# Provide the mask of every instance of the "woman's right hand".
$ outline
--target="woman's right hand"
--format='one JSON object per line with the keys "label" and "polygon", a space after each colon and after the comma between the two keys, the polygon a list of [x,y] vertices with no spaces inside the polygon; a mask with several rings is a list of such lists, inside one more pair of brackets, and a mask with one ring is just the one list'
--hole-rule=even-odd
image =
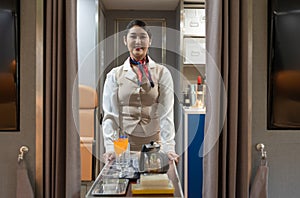
{"label": "woman's right hand", "polygon": [[115,153],[113,152],[107,152],[103,154],[103,158],[105,162],[106,163],[114,159],[115,159]]}

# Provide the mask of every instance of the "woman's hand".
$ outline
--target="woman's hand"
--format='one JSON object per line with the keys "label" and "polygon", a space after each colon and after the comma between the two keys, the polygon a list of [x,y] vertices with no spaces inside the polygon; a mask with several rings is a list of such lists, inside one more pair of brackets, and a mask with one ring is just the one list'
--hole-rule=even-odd
{"label": "woman's hand", "polygon": [[176,163],[177,164],[179,160],[179,155],[172,151],[170,151],[167,153],[169,160],[174,160]]}
{"label": "woman's hand", "polygon": [[113,152],[108,152],[103,154],[103,158],[105,162],[106,163],[114,159],[115,159],[115,153]]}

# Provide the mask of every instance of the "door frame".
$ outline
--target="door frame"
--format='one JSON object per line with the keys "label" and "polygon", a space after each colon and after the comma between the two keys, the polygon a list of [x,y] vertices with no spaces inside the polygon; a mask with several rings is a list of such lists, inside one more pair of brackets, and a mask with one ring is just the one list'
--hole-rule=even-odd
{"label": "door frame", "polygon": [[44,24],[43,20],[44,18],[44,13],[43,9],[44,5],[44,1],[36,0],[36,30],[35,28],[36,34],[36,73],[36,154],[35,152],[36,159],[35,166],[36,164],[35,173],[35,197],[39,198],[43,198],[43,174],[44,170],[43,161],[44,156],[43,155],[43,145],[44,141],[43,130],[44,126],[43,119],[44,110],[43,112],[44,103],[43,105],[44,79],[43,75],[44,69],[44,54],[43,52],[44,48],[43,44]]}

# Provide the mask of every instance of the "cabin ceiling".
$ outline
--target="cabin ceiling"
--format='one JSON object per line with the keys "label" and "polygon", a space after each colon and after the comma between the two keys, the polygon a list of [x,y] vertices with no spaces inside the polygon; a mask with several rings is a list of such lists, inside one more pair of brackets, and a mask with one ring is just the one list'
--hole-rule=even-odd
{"label": "cabin ceiling", "polygon": [[106,10],[176,10],[180,0],[101,0]]}

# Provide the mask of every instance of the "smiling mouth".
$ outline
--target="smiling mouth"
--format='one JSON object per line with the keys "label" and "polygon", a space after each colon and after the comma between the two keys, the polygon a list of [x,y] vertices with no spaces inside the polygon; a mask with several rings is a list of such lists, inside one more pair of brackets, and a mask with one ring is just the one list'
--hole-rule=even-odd
{"label": "smiling mouth", "polygon": [[136,47],[135,50],[138,51],[145,49],[142,47]]}

